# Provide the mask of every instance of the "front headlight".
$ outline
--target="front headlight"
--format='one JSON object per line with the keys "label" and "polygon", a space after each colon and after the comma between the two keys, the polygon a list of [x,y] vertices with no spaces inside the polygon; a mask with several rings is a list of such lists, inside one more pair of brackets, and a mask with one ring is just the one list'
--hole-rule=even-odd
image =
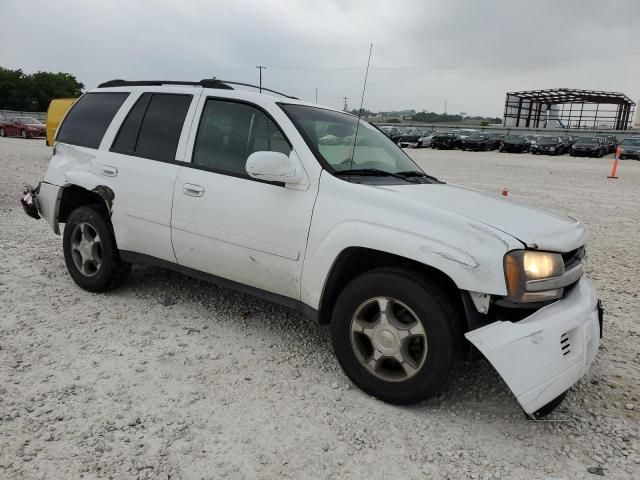
{"label": "front headlight", "polygon": [[562,276],[565,272],[564,262],[562,256],[556,253],[525,250],[518,250],[505,254],[504,266],[509,300],[516,303],[525,303],[546,301],[561,297],[563,292],[562,288],[540,291],[530,291],[527,286],[528,282]]}

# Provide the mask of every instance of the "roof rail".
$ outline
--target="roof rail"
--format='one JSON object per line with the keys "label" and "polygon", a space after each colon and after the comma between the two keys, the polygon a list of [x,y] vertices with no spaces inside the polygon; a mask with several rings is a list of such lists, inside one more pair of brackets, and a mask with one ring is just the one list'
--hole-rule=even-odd
{"label": "roof rail", "polygon": [[174,85],[178,85],[199,86],[205,88],[212,88],[232,90],[235,89],[230,85],[237,85],[249,87],[265,91],[293,99],[298,99],[298,98],[270,89],[251,84],[232,81],[219,80],[215,78],[205,79],[198,81],[176,81],[154,80],[129,81],[121,79],[115,79],[99,84],[97,88],[103,88],[129,86],[151,86]]}
{"label": "roof rail", "polygon": [[175,81],[153,80],[130,81],[119,79],[111,80],[98,85],[98,88],[120,87],[125,86],[152,86],[173,85],[177,85],[200,86],[204,88],[215,88],[233,90],[233,87],[227,85],[223,82],[215,78],[205,79],[197,82],[191,81]]}
{"label": "roof rail", "polygon": [[270,89],[251,84],[239,82],[223,80],[220,80],[221,83],[232,85],[238,85],[245,86],[265,91],[279,95],[289,98],[299,100],[299,98],[292,96]]}

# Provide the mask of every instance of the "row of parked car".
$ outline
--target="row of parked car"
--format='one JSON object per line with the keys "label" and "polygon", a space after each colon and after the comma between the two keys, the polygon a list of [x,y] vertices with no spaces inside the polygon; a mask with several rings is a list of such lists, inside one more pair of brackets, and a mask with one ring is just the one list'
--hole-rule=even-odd
{"label": "row of parked car", "polygon": [[[430,147],[436,149],[456,149],[476,151],[485,151],[496,150],[516,153],[529,152],[533,154],[561,155],[568,153],[572,156],[582,156],[601,157],[607,154],[615,152],[618,145],[618,139],[613,135],[603,135],[590,137],[576,136],[559,136],[517,135],[493,132],[487,133],[471,129],[461,129],[455,132],[443,132],[428,130],[420,128],[412,128],[404,130],[394,126],[384,126],[380,129],[402,148],[417,148]],[[629,138],[622,142],[621,158],[640,158],[640,138]]]}
{"label": "row of parked car", "polygon": [[26,139],[27,138],[42,137],[46,136],[46,126],[41,122],[35,118],[24,116],[11,117],[7,118],[0,114],[0,137],[11,136],[19,136]]}

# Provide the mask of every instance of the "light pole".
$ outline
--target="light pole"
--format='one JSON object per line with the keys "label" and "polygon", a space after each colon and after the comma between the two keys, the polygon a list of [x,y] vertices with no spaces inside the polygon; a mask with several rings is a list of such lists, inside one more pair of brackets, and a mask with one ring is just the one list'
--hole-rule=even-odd
{"label": "light pole", "polygon": [[259,91],[261,94],[262,90],[262,70],[267,68],[264,66],[259,65],[255,67],[258,69],[259,69]]}

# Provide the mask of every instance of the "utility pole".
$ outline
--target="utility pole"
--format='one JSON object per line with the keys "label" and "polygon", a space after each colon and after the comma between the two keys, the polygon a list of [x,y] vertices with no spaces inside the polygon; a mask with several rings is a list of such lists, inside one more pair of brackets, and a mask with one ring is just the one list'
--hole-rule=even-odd
{"label": "utility pole", "polygon": [[261,94],[262,90],[262,70],[266,69],[268,67],[259,65],[255,67],[258,69],[259,69],[259,91]]}
{"label": "utility pole", "polygon": [[348,105],[347,103],[348,97],[344,96],[346,97],[342,97],[344,102],[343,112],[344,111],[348,111]]}
{"label": "utility pole", "polygon": [[315,103],[318,103],[318,90],[316,86],[315,91]]}
{"label": "utility pole", "polygon": [[445,99],[444,104],[444,113],[446,116],[447,112],[447,102]]}

